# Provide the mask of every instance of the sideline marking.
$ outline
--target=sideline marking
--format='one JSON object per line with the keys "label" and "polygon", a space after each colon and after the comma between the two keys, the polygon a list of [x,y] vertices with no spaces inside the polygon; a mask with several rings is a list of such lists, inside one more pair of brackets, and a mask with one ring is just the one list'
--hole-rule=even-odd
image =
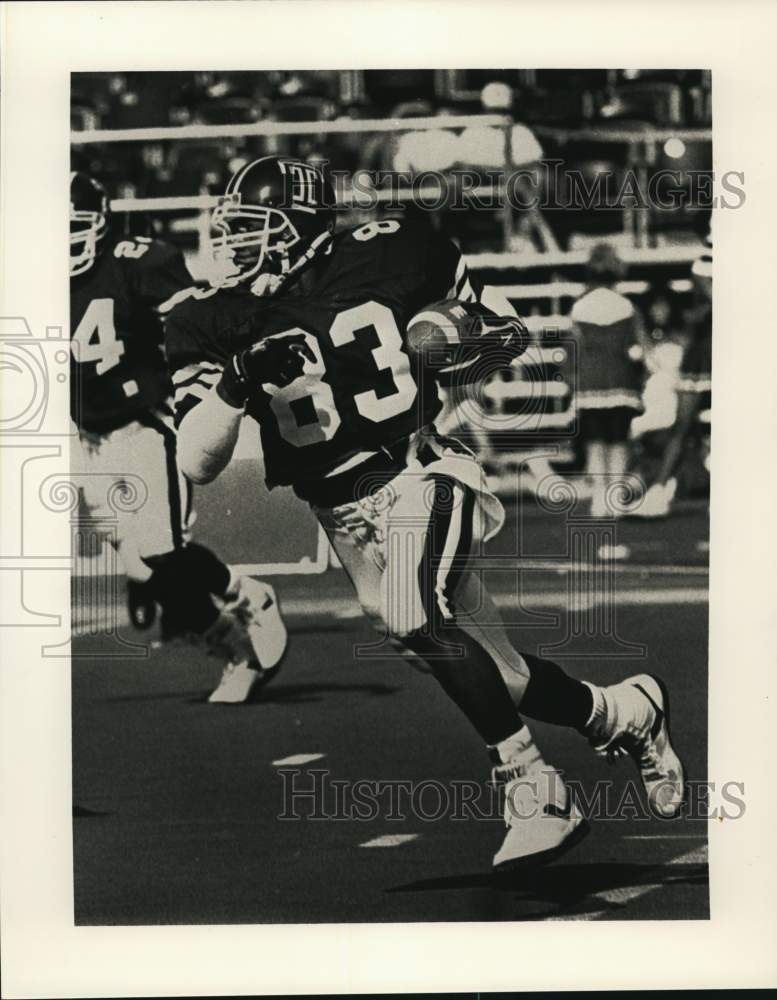
{"label": "sideline marking", "polygon": [[700,833],[698,834],[667,834],[645,835],[630,835],[624,836],[623,840],[653,841],[658,840],[706,840],[707,833]]}
{"label": "sideline marking", "polygon": [[[603,900],[609,903],[623,905],[651,892],[658,890],[665,886],[668,882],[662,882],[636,887],[620,887],[595,894],[593,898]],[[706,843],[701,846],[669,860],[666,864],[671,865],[702,863],[708,860]]]}
{"label": "sideline marking", "polygon": [[273,766],[282,766],[303,765],[318,760],[323,759],[325,755],[320,753],[314,753],[312,754],[298,754],[277,760],[272,762]]}
{"label": "sideline marking", "polygon": [[[643,896],[672,884],[677,879],[673,878],[660,883],[652,883],[647,885],[620,887],[593,894],[591,900],[606,902],[618,906],[623,906]],[[666,865],[706,863],[708,859],[707,845],[699,847],[670,859]],[[557,922],[565,920],[598,920],[612,915],[611,911],[596,911],[569,916],[555,915],[547,918],[547,922],[553,921]],[[623,839],[641,839],[637,837],[627,837]]]}
{"label": "sideline marking", "polygon": [[379,836],[359,845],[359,847],[366,848],[382,848],[395,847],[419,838],[419,834],[414,833],[410,834],[392,834]]}

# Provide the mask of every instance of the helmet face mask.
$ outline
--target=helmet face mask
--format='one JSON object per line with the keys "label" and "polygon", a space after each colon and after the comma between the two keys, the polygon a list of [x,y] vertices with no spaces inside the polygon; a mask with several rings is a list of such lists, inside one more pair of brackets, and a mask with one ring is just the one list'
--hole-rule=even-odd
{"label": "helmet face mask", "polygon": [[107,195],[101,186],[86,174],[72,173],[71,179],[70,226],[70,277],[84,273],[90,269],[97,257],[101,243],[108,230],[109,211]]}
{"label": "helmet face mask", "polygon": [[213,213],[212,222],[217,234],[210,239],[215,258],[231,263],[241,280],[254,277],[264,270],[274,273],[287,274],[291,266],[289,250],[301,242],[300,234],[287,214],[280,209],[251,205],[242,206],[240,194],[231,194],[224,197]]}
{"label": "helmet face mask", "polygon": [[102,213],[70,210],[70,276],[78,275],[90,269],[97,255],[98,243],[105,234],[107,227],[107,220]]}
{"label": "helmet face mask", "polygon": [[333,193],[317,168],[302,162],[279,157],[264,157],[241,168],[233,177],[213,213],[211,247],[218,269],[223,275],[219,283],[234,284],[250,280],[252,293],[259,295],[274,294],[288,278],[306,264],[329,239],[333,228]]}

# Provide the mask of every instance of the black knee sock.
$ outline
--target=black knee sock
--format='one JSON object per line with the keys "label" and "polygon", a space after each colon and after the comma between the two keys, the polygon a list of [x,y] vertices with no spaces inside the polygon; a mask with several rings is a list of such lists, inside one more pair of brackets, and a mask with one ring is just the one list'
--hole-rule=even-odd
{"label": "black knee sock", "polygon": [[475,501],[469,489],[464,491],[458,533],[452,529],[454,483],[446,477],[434,477],[434,489],[424,550],[417,572],[418,585],[428,624],[428,630],[420,630],[403,639],[404,644],[425,659],[441,686],[465,714],[486,743],[493,746],[515,734],[523,724],[497,664],[487,651],[443,614],[438,589],[442,559],[453,543],[456,564],[447,571],[441,588],[451,608],[456,591],[456,578],[463,570],[472,545],[472,525]]}
{"label": "black knee sock", "polygon": [[555,662],[525,653],[521,653],[530,670],[530,678],[520,705],[522,711],[529,717],[553,724],[572,727],[581,731],[585,728],[593,710],[593,694],[588,686],[566,674]]}
{"label": "black knee sock", "polygon": [[230,572],[227,566],[210,550],[196,542],[189,542],[181,551],[185,563],[189,571],[200,579],[210,593],[223,596],[227,589],[230,579]]}
{"label": "black knee sock", "polygon": [[[522,728],[523,723],[497,666],[488,653],[458,628],[447,624],[436,631],[438,637],[417,633],[402,639],[403,643],[425,659],[441,686],[464,713],[488,745],[496,745]],[[464,656],[445,656],[446,644],[464,648]]]}
{"label": "black knee sock", "polygon": [[211,596],[211,581],[205,580],[201,574],[192,571],[190,560],[186,557],[187,549],[179,549],[161,556],[150,557],[145,560],[153,572],[147,586],[162,609],[166,626],[171,633],[184,632],[204,633],[218,618],[220,613]]}

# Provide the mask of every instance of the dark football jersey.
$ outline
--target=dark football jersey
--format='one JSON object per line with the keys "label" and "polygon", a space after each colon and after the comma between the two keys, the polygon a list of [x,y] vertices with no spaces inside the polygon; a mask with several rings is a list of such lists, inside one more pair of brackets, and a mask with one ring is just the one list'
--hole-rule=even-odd
{"label": "dark football jersey", "polygon": [[163,332],[160,306],[194,283],[179,250],[156,240],[111,238],[88,271],[71,278],[70,291],[71,338],[71,415],[79,428],[103,434],[124,425],[170,396],[171,386],[163,348]]}
{"label": "dark football jersey", "polygon": [[269,336],[293,332],[303,334],[316,360],[305,362],[304,374],[282,389],[266,383],[248,402],[247,412],[259,422],[268,486],[314,481],[359,455],[373,453],[408,436],[434,419],[441,407],[436,381],[406,349],[406,326],[414,314],[429,304],[450,297],[476,297],[472,282],[456,246],[423,223],[386,219],[337,233],[328,252],[307,268],[298,284],[276,296],[259,299],[243,286],[217,290],[182,301],[169,315],[166,331],[167,354],[173,377],[178,421],[208,393],[231,355]]}

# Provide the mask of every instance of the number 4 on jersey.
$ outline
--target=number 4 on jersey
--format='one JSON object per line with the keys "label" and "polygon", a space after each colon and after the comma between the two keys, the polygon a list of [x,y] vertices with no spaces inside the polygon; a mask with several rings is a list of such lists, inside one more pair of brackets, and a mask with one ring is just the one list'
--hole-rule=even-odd
{"label": "number 4 on jersey", "polygon": [[100,375],[106,372],[117,364],[124,352],[124,344],[117,338],[114,320],[114,300],[110,298],[92,299],[72,337],[71,346],[76,361],[80,363],[96,362],[96,373]]}

